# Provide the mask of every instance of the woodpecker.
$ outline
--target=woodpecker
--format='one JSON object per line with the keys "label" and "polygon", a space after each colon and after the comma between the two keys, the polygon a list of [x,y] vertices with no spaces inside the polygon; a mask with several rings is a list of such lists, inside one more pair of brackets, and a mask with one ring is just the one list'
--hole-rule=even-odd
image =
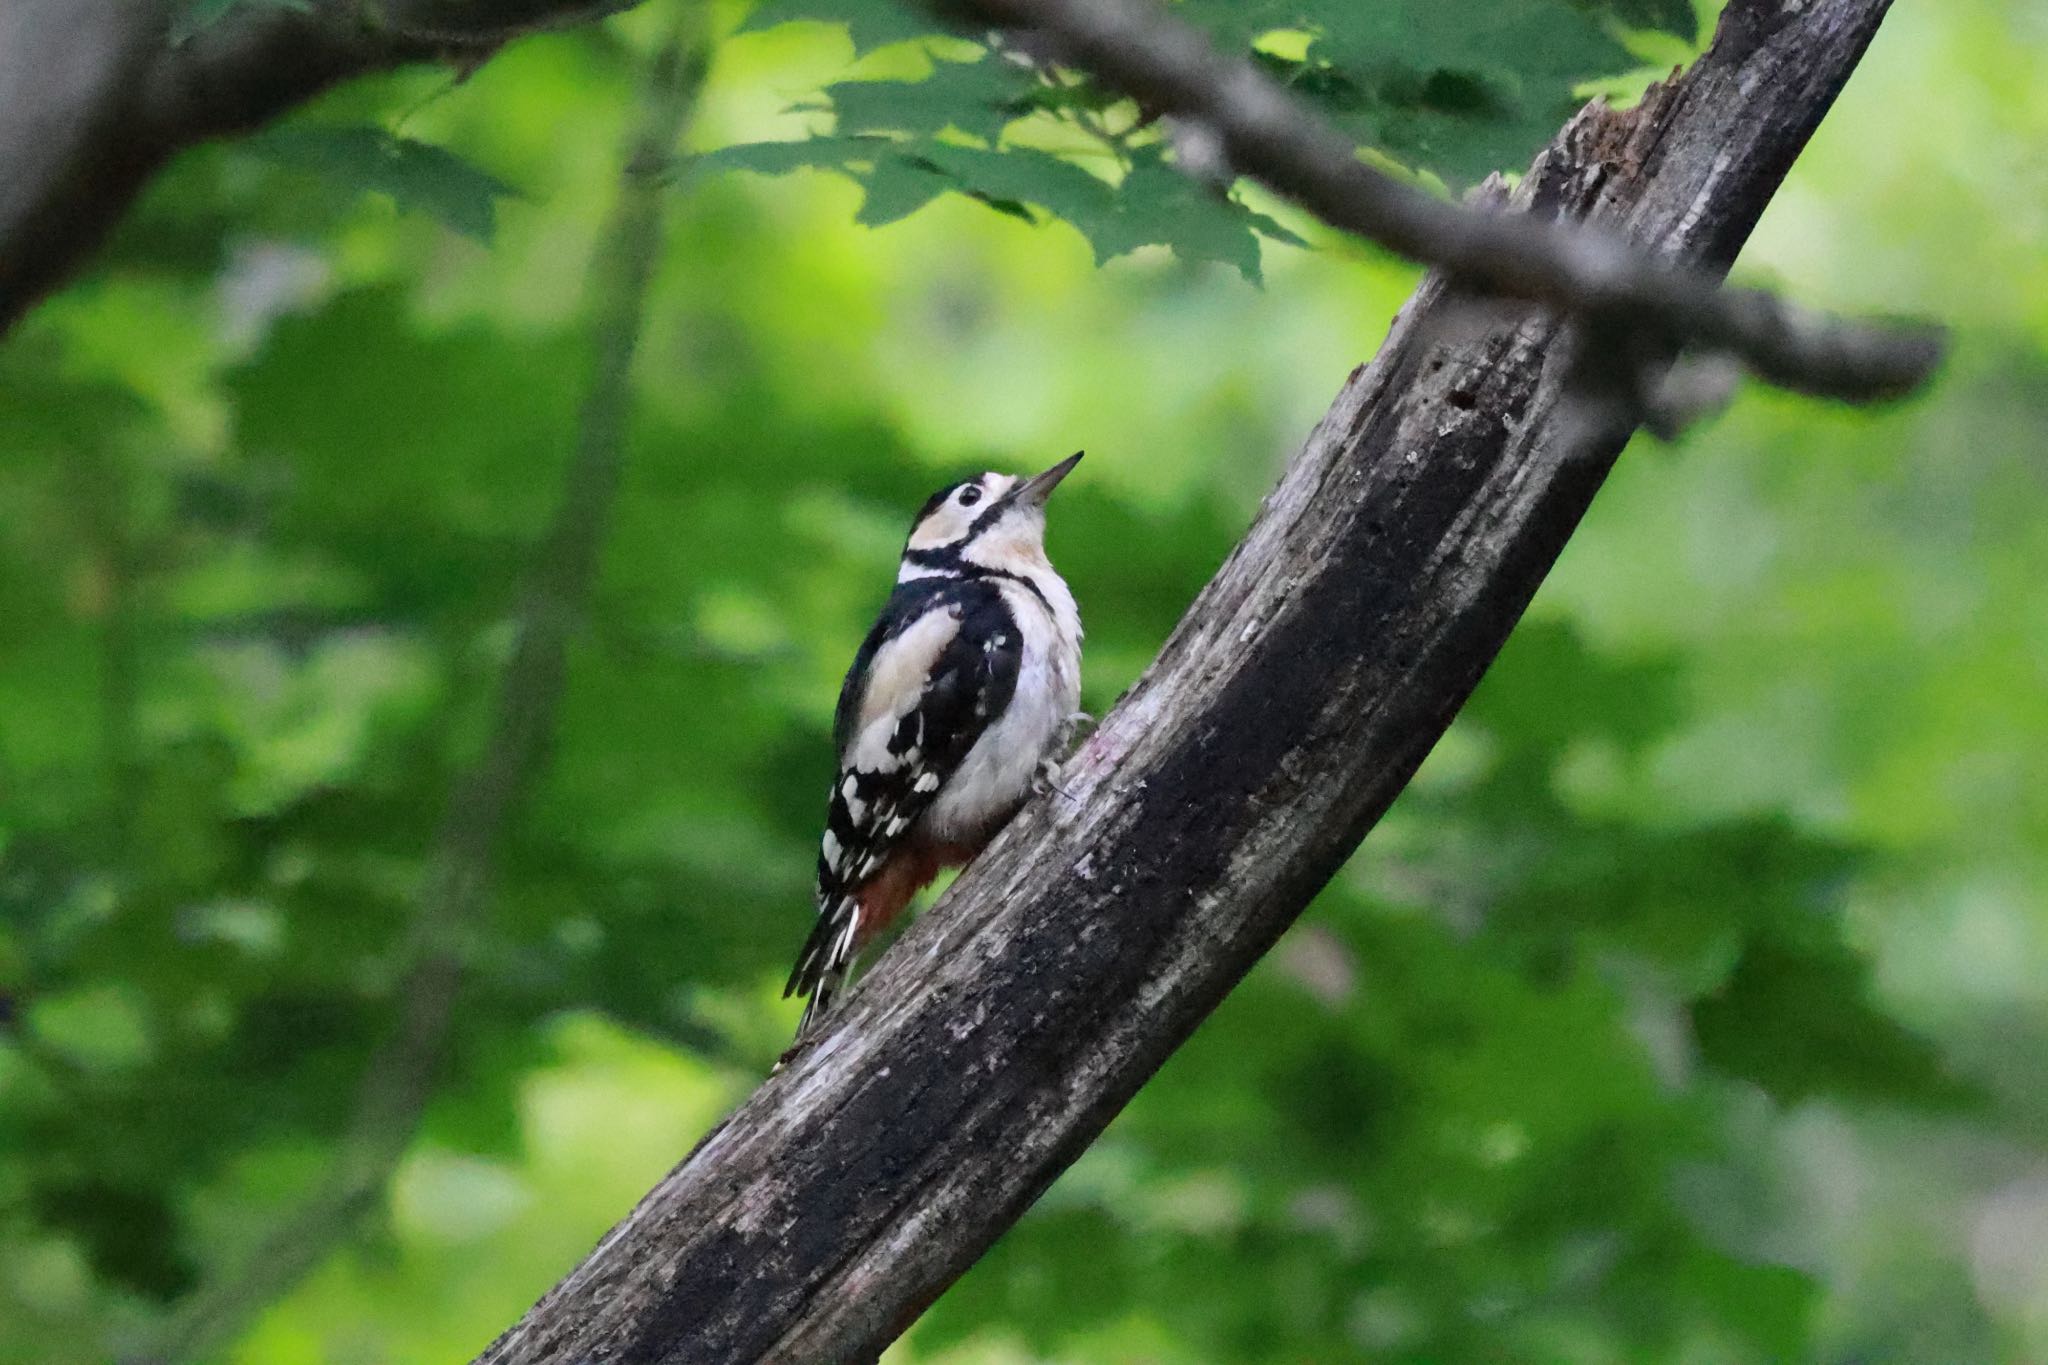
{"label": "woodpecker", "polygon": [[817,920],[783,991],[809,997],[797,1035],[801,1042],[843,984],[857,955],[942,869],[968,862],[1016,812],[1049,769],[1078,714],[1082,628],[1073,595],[1046,557],[1043,543],[1046,499],[1082,458],[1079,452],[1029,480],[988,472],[937,491],[913,521],[892,594],[858,652],[842,686],[835,715],[836,772],[817,864]]}

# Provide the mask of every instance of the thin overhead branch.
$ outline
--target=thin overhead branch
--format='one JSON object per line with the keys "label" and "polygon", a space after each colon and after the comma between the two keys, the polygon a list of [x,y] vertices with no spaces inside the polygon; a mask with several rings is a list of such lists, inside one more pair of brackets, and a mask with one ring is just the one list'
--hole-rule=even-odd
{"label": "thin overhead branch", "polygon": [[196,32],[175,38],[173,0],[11,0],[0,8],[0,334],[80,266],[149,180],[179,149],[256,128],[346,79],[411,63],[442,62],[465,72],[520,34],[592,20],[639,2],[628,0],[249,0]]}
{"label": "thin overhead branch", "polygon": [[[1158,659],[1062,772],[1059,791],[1035,802],[884,957],[818,1039],[711,1134],[567,1277],[480,1358],[487,1365],[655,1365],[870,1361],[1024,1212],[1293,921],[1400,791],[1488,666],[1594,496],[1628,431],[1586,418],[1574,373],[1587,330],[1543,309],[1494,320],[1484,332],[1443,322],[1467,305],[1434,275],[1411,301],[1374,364],[1355,372],[1229,561],[1193,605]],[[1690,71],[1630,111],[1585,110],[1521,181],[1515,205],[1624,235],[1657,256],[1715,271],[1726,268],[1877,29],[1890,0],[1730,0],[1715,47]]]}
{"label": "thin overhead branch", "polygon": [[[1716,278],[1647,252],[1618,235],[1532,216],[1488,212],[1435,197],[1359,160],[1354,144],[1252,62],[1219,52],[1201,32],[1150,0],[930,0],[942,12],[965,10],[998,27],[1031,31],[1068,65],[1082,68],[1151,109],[1201,123],[1220,137],[1229,166],[1302,205],[1321,219],[1449,275],[1474,292],[1549,304],[1577,315],[1610,318],[1664,342],[1688,343],[1733,354],[1762,379],[1798,392],[1858,402],[1901,396],[1922,384],[1945,349],[1942,330],[1929,326],[1877,326],[1841,321],[1795,307],[1767,293],[1723,288]],[[1723,27],[1723,43],[1763,37]]]}
{"label": "thin overhead branch", "polygon": [[[249,0],[196,33],[172,40],[173,0],[16,0],[0,14],[0,333],[78,268],[151,177],[184,146],[256,128],[343,80],[409,63],[438,61],[467,72],[517,35],[598,19],[638,0]],[[1908,392],[1925,380],[1944,350],[1938,328],[1862,326],[1824,318],[1761,292],[1720,290],[1696,273],[1645,257],[1615,237],[1568,230],[1540,219],[1483,214],[1431,197],[1359,161],[1351,143],[1249,62],[1220,54],[1194,29],[1147,0],[925,0],[937,12],[1035,32],[1068,59],[1151,106],[1213,129],[1229,162],[1332,223],[1452,275],[1474,292],[1548,303],[1576,314],[1614,319],[1622,353],[1659,356],[1679,342],[1729,352],[1766,380],[1804,392],[1862,402]]]}
{"label": "thin overhead branch", "polygon": [[513,618],[515,643],[500,679],[490,729],[476,760],[454,784],[430,857],[398,999],[398,1024],[367,1067],[351,1126],[325,1179],[232,1272],[198,1290],[173,1318],[149,1359],[176,1363],[209,1358],[256,1313],[283,1294],[348,1236],[379,1198],[413,1138],[441,1068],[471,943],[492,891],[501,843],[523,793],[542,764],[555,725],[569,642],[587,607],[625,458],[632,367],[660,245],[668,190],[659,180],[694,106],[709,57],[701,10],[690,9],[650,66],[638,124],[628,138],[619,197],[590,269],[591,371],[554,521]]}

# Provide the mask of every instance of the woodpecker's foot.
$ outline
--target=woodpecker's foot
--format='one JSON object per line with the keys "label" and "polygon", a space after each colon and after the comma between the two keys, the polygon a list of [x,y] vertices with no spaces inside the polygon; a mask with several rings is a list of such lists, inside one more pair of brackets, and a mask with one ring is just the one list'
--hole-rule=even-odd
{"label": "woodpecker's foot", "polygon": [[770,1071],[771,1076],[780,1072],[809,1049],[822,1031],[822,1019],[806,1015],[792,1041],[780,1055]]}
{"label": "woodpecker's foot", "polygon": [[[1062,761],[1073,757],[1095,728],[1095,718],[1085,712],[1076,711],[1064,718],[1051,752],[1062,755]],[[1041,781],[1052,760],[1048,759],[1039,766]]]}
{"label": "woodpecker's foot", "polygon": [[1057,779],[1062,767],[1060,762],[1049,757],[1040,761],[1034,773],[1032,784],[1033,793],[1039,795],[1049,792],[1057,794],[1064,799],[1071,801],[1075,799],[1072,793],[1058,783]]}

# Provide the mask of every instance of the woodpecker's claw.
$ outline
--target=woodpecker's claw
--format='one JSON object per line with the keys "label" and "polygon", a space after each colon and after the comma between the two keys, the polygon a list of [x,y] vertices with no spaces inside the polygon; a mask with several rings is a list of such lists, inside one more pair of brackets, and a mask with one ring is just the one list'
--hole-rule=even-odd
{"label": "woodpecker's claw", "polygon": [[1041,760],[1036,769],[1032,781],[1033,794],[1042,795],[1048,792],[1054,793],[1071,802],[1076,799],[1071,792],[1059,785],[1056,779],[1062,765],[1057,761],[1049,757]]}

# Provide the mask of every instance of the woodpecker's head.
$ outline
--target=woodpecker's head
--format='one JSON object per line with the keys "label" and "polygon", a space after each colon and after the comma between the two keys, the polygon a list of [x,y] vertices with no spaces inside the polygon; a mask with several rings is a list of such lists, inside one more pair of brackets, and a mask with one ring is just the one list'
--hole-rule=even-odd
{"label": "woodpecker's head", "polygon": [[992,472],[943,488],[929,498],[913,524],[904,555],[902,577],[968,565],[1017,573],[1047,562],[1043,546],[1046,498],[1083,457],[1081,451],[1028,480]]}

